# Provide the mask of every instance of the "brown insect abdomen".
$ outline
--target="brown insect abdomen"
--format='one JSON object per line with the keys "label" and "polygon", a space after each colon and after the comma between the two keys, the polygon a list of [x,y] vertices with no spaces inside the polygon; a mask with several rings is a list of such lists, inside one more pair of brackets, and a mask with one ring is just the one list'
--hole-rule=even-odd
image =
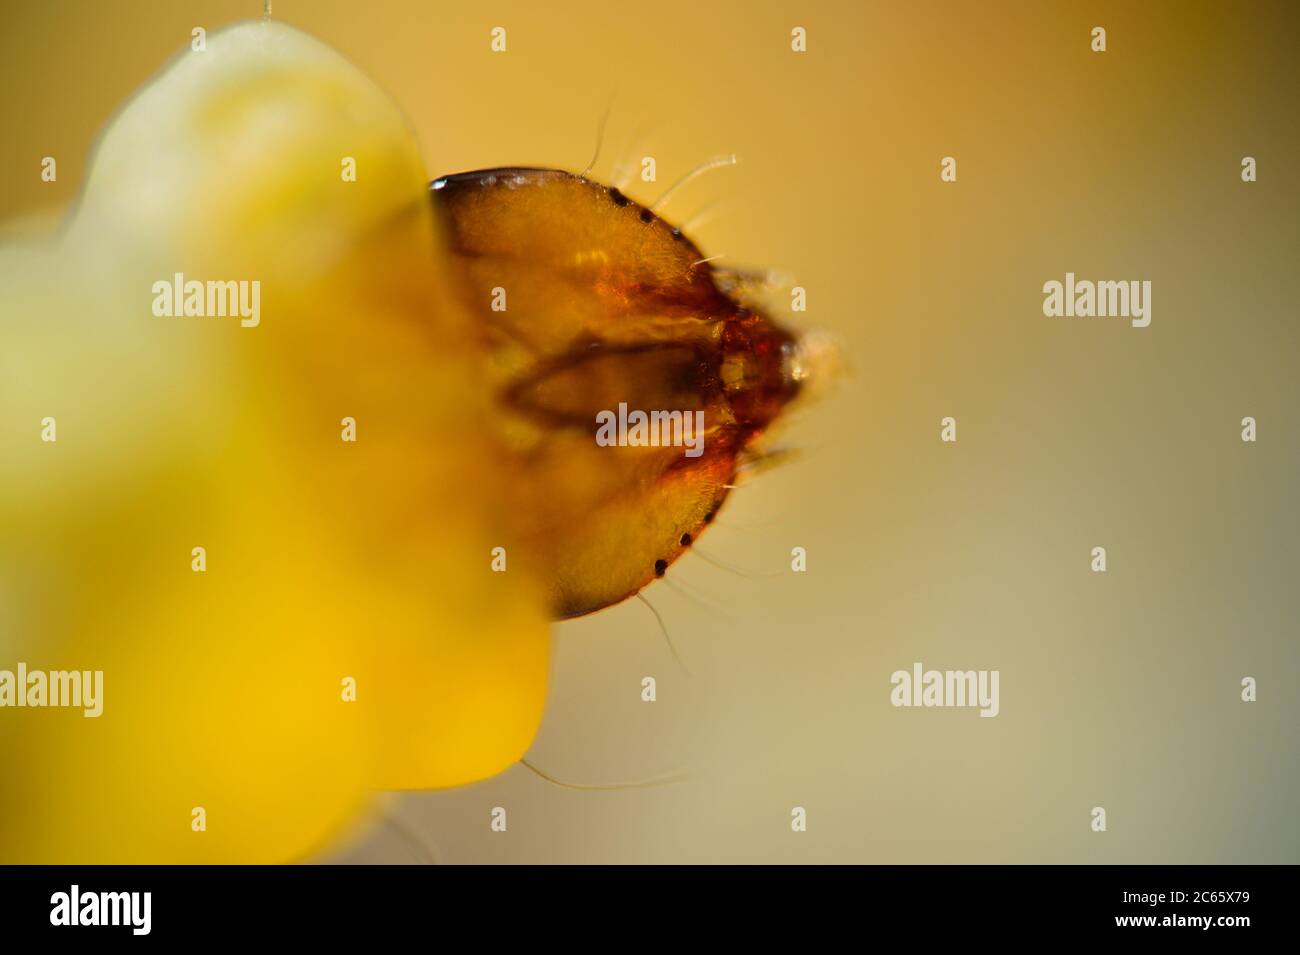
{"label": "brown insect abdomen", "polygon": [[[505,463],[512,477],[510,508],[522,557],[548,588],[552,613],[560,618],[588,613],[634,595],[663,572],[703,532],[725,498],[742,457],[798,389],[789,367],[795,339],[757,310],[743,306],[718,288],[710,264],[681,232],[616,190],[555,170],[499,169],[448,177],[434,182],[431,193],[448,233],[459,294],[492,343]],[[686,440],[686,422],[703,424],[693,445],[631,443],[602,444],[599,421],[616,411],[679,416],[665,430]]]}

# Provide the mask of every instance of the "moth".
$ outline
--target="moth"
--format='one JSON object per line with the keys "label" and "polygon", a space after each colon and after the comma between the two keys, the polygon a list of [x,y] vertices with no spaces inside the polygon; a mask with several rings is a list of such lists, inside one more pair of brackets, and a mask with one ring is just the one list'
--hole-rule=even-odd
{"label": "moth", "polygon": [[[635,595],[666,570],[711,524],[742,469],[763,457],[758,440],[799,393],[808,371],[808,349],[756,302],[753,276],[716,268],[683,231],[618,190],[577,174],[545,168],[496,168],[445,176],[430,183],[430,193],[449,253],[456,294],[486,341],[503,435],[517,461],[510,500],[517,545],[545,589],[550,611],[558,619],[587,614]],[[687,453],[667,440],[609,447],[596,439],[597,424],[617,408],[651,416],[673,412],[704,424],[699,447]]]}

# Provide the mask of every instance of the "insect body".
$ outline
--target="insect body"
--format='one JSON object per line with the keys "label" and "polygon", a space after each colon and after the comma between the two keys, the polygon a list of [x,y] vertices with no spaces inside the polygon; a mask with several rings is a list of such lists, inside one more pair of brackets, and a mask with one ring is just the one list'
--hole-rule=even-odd
{"label": "insect body", "polygon": [[[546,588],[555,617],[581,616],[636,594],[688,548],[717,514],[740,467],[756,454],[756,440],[800,390],[801,352],[796,337],[728,289],[722,275],[680,230],[613,188],[559,170],[503,168],[447,176],[431,183],[431,193],[451,252],[457,291],[490,343],[490,374],[499,395],[502,435],[518,462],[512,500],[519,546]],[[648,423],[639,441],[601,442],[597,431],[618,410],[620,426],[640,412]],[[683,431],[678,422],[702,421],[701,446],[688,455],[672,438]]]}

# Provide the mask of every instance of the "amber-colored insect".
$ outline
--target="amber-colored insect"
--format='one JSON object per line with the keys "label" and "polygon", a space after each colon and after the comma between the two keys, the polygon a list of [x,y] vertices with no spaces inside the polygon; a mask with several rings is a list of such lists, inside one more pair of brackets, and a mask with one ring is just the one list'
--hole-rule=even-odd
{"label": "amber-colored insect", "polygon": [[[446,231],[462,302],[479,318],[492,353],[491,373],[500,396],[504,433],[519,461],[512,506],[519,545],[548,591],[551,613],[560,618],[584,615],[634,595],[658,576],[700,536],[722,506],[740,468],[760,454],[755,441],[797,394],[804,374],[802,350],[794,337],[744,296],[737,275],[716,270],[682,231],[613,188],[563,171],[532,168],[501,168],[445,176],[431,183],[432,200]],[[594,439],[598,413],[620,406],[704,413],[703,453],[686,457],[680,447],[601,447]]]}
{"label": "amber-colored insect", "polygon": [[[0,278],[13,294],[0,323],[7,363],[0,387],[6,468],[0,468],[0,562],[13,578],[0,652],[29,666],[103,669],[106,701],[102,724],[25,708],[0,720],[0,762],[24,771],[0,774],[0,860],[34,862],[281,861],[315,855],[359,815],[374,790],[449,788],[493,777],[525,756],[542,720],[551,658],[546,616],[581,615],[635,594],[691,545],[759,451],[758,438],[800,389],[802,350],[749,299],[740,277],[714,268],[679,231],[611,188],[544,169],[480,172],[437,181],[430,197],[420,147],[394,104],[342,56],[288,26],[261,20],[213,33],[202,56],[180,56],[121,109],[100,138],[78,206],[62,236],[0,249]],[[251,330],[150,313],[146,291],[180,271],[210,281],[264,282],[266,319]],[[677,446],[601,446],[594,437],[597,415],[622,406],[705,416],[698,457]],[[489,573],[484,558],[500,544],[511,556],[508,577]]]}

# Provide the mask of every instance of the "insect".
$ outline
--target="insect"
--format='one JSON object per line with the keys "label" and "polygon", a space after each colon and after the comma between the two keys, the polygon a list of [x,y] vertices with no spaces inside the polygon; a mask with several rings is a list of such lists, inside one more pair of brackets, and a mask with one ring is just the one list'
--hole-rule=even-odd
{"label": "insect", "polygon": [[[741,469],[762,457],[758,439],[802,388],[808,357],[799,340],[745,296],[746,276],[717,269],[681,230],[614,188],[564,171],[536,168],[497,168],[440,177],[429,188],[446,237],[458,294],[488,342],[503,431],[519,462],[511,500],[517,544],[544,585],[553,617],[584,615],[637,594],[689,548],[714,519]],[[654,430],[640,446],[605,447],[593,437],[600,416],[622,407],[665,416],[668,409],[704,424],[700,449],[689,455]]]}
{"label": "insect", "polygon": [[[521,761],[537,734],[546,700],[552,638],[544,618],[581,615],[638,593],[701,535],[745,466],[763,458],[758,439],[804,385],[801,344],[747,299],[745,277],[714,268],[683,233],[612,188],[548,169],[484,171],[428,182],[422,155],[401,113],[356,67],[309,36],[267,20],[213,33],[202,57],[180,56],[118,112],[101,137],[75,213],[58,239],[0,250],[0,271],[14,303],[0,322],[7,364],[0,390],[5,446],[15,464],[0,475],[0,561],[13,594],[0,652],[31,667],[103,670],[103,722],[23,709],[0,722],[0,760],[24,771],[0,775],[0,859],[7,861],[278,861],[309,856],[363,816],[377,790],[449,788],[488,778]],[[200,281],[262,283],[260,322],[236,332],[195,315],[154,315],[151,289],[181,273]],[[698,456],[670,443],[597,444],[596,416],[619,406],[703,416]],[[492,574],[483,558],[499,543],[511,553],[510,575]],[[352,181],[320,157],[349,157],[364,173]],[[194,119],[164,134],[159,115]]]}

